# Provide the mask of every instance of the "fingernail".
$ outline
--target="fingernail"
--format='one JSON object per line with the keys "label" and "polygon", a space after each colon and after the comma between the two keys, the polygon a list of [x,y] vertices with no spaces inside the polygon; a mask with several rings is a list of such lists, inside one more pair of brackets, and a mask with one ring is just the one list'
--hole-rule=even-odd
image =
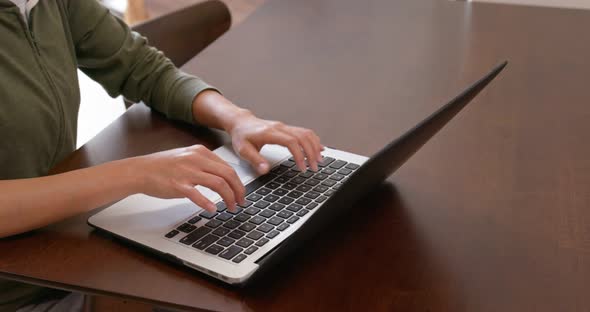
{"label": "fingernail", "polygon": [[264,163],[259,163],[261,164],[258,164],[257,168],[259,173],[261,174],[265,174],[268,170],[269,168],[268,164]]}
{"label": "fingernail", "polygon": [[212,203],[208,203],[206,209],[212,212],[215,211],[216,211],[217,207],[213,204]]}

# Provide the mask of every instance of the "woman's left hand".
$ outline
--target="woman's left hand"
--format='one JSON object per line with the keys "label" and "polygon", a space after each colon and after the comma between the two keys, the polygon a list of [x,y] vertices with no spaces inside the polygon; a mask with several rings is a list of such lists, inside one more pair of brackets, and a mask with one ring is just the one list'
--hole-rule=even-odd
{"label": "woman's left hand", "polygon": [[261,148],[267,144],[275,144],[287,147],[293,156],[296,164],[303,172],[307,170],[306,162],[312,170],[318,171],[318,161],[322,160],[321,151],[325,150],[320,142],[320,138],[311,130],[299,127],[286,125],[280,122],[261,119],[248,110],[238,107],[214,90],[206,90],[198,94],[193,103],[193,114],[195,121],[206,126],[225,130],[231,137],[234,150],[254,167],[260,175],[269,172],[270,166],[266,159],[260,155]]}
{"label": "woman's left hand", "polygon": [[304,128],[287,125],[281,122],[261,119],[248,112],[248,113],[237,118],[231,127],[226,129],[232,139],[232,144],[234,149],[238,154],[252,165],[260,174],[264,174],[269,171],[270,167],[265,158],[261,156],[260,151],[265,144],[276,144],[287,147],[293,156],[296,164],[300,170],[305,171],[307,170],[306,162],[313,171],[318,171],[318,162],[322,160],[321,151],[325,150],[320,141],[320,139],[314,131]]}

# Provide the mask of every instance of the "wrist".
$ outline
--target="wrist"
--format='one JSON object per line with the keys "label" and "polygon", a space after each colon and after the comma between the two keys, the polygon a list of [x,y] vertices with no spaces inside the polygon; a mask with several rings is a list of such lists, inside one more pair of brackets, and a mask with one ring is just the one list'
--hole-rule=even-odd
{"label": "wrist", "polygon": [[229,133],[233,130],[240,121],[249,118],[255,118],[252,112],[246,109],[237,106],[215,90],[205,90],[198,94],[193,103],[193,116],[195,120],[202,125],[223,130]]}
{"label": "wrist", "polygon": [[224,120],[222,123],[222,129],[227,132],[231,134],[232,130],[237,126],[243,121],[247,119],[254,118],[256,118],[252,112],[246,109],[238,108],[237,110],[225,116],[224,115]]}
{"label": "wrist", "polygon": [[145,185],[145,170],[141,170],[141,157],[134,157],[111,162],[110,172],[112,173],[112,180],[118,185],[117,187],[127,196],[138,193],[142,193]]}

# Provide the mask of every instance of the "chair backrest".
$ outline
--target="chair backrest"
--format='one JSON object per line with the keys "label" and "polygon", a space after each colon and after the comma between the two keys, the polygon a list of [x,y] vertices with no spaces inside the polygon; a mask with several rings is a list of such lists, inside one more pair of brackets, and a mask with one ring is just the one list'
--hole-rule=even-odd
{"label": "chair backrest", "polygon": [[161,16],[136,25],[132,26],[133,30],[138,32],[148,38],[149,44],[161,50],[176,66],[180,67],[218,38],[230,28],[231,24],[231,16],[227,7],[223,2],[216,0],[209,0]]}

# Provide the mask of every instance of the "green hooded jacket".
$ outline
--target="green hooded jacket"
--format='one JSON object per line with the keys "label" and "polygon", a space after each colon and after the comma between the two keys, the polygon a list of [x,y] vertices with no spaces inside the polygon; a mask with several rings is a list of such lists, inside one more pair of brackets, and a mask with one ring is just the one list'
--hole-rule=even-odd
{"label": "green hooded jacket", "polygon": [[[142,101],[170,118],[193,123],[192,101],[198,93],[211,87],[198,78],[181,72],[160,51],[148,46],[145,38],[130,30],[126,24],[112,15],[95,0],[40,0],[30,13],[28,24],[17,7],[9,0],[0,0],[0,134],[0,179],[15,179],[35,177],[46,175],[49,169],[75,150],[77,122],[80,98],[77,73],[78,68],[101,84],[111,96],[122,95],[133,101]],[[47,293],[45,289],[0,280],[0,311],[13,311],[18,307]]]}

